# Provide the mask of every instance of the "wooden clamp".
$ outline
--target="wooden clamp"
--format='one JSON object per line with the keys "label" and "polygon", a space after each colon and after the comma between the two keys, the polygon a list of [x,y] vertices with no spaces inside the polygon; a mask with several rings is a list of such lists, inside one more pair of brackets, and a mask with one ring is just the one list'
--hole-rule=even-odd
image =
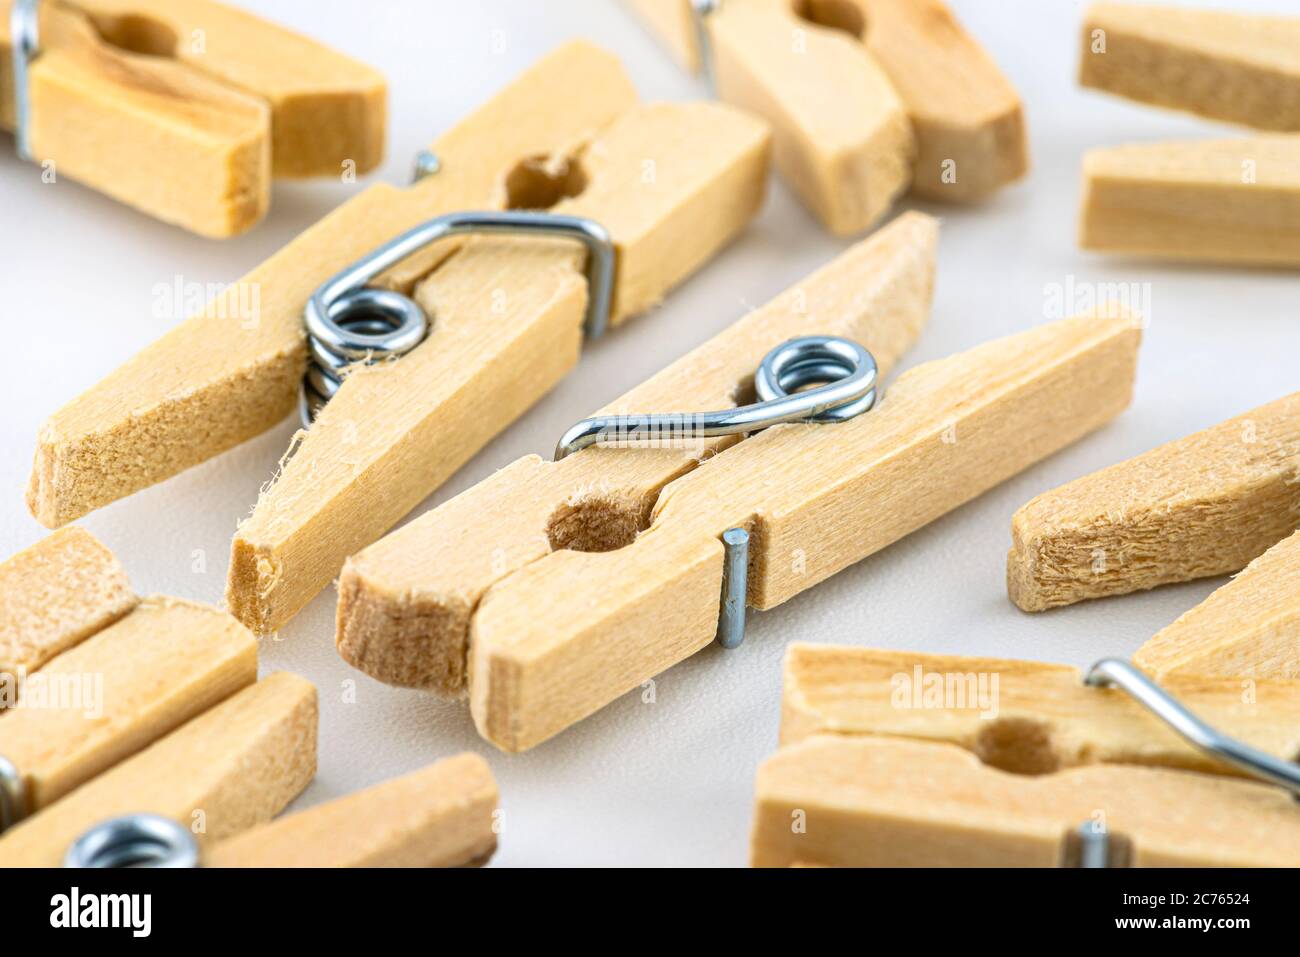
{"label": "wooden clamp", "polygon": [[1040,495],[1018,510],[1012,520],[1012,545],[1007,562],[1008,595],[1020,608],[1032,612],[1089,599],[1138,591],[1169,583],[1231,573],[1239,570],[1300,527],[1300,393],[1296,393]]}
{"label": "wooden clamp", "polygon": [[723,0],[699,28],[692,0],[628,0],[632,6],[690,70],[701,67],[700,36],[706,36],[719,97],[768,118],[774,128],[776,162],[784,176],[830,231],[841,235],[859,232],[876,222],[907,187],[925,198],[955,202],[973,202],[1024,176],[1029,161],[1020,96],[980,45],[961,27],[943,0]]}
{"label": "wooden clamp", "polygon": [[[1290,794],[1234,775],[1232,767],[1209,761],[1120,691],[1086,687],[1074,668],[1017,661],[795,644],[786,652],[781,749],[758,769],[751,859],[756,866],[1023,866],[1080,865],[1085,854],[1080,836],[1100,834],[1108,840],[1112,866],[1296,865],[1300,860],[1300,815]],[[1298,746],[1296,681],[1259,681],[1248,689],[1231,679],[1171,679],[1167,689],[1199,716],[1268,754],[1291,760]]]}
{"label": "wooden clamp", "polygon": [[1173,6],[1110,2],[1094,4],[1085,15],[1080,73],[1080,84],[1139,101],[1264,130],[1300,133],[1300,18],[1186,9]]}
{"label": "wooden clamp", "polygon": [[[553,464],[529,455],[348,559],[340,580],[337,642],[340,655],[352,665],[387,683],[463,696],[472,616],[489,588],[557,549],[604,551],[626,547],[646,525],[663,487],[736,440],[734,436],[701,440],[699,447],[625,451],[593,448]],[[610,412],[671,408],[725,408],[736,404],[748,389],[756,364],[773,345],[801,333],[822,332],[856,338],[872,351],[882,372],[892,367],[920,333],[929,316],[938,233],[936,220],[910,212],[849,249],[835,260],[605,408]]]}
{"label": "wooden clamp", "polygon": [[[1085,248],[1104,252],[1185,260],[1273,266],[1300,266],[1300,145],[1293,136],[1257,136],[1245,139],[1139,144],[1092,150],[1085,158],[1080,243]],[[1138,100],[1269,131],[1300,132],[1300,18],[1259,16],[1127,3],[1094,4],[1085,18],[1080,74],[1082,85]]]}
{"label": "wooden clamp", "polygon": [[437,762],[421,770],[331,802],[265,824],[217,844],[203,859],[206,867],[447,867],[476,866],[487,862],[496,848],[498,790],[487,763],[477,755],[466,753]]}
{"label": "wooden clamp", "polygon": [[[1198,675],[1300,679],[1300,532],[1295,532],[1257,557],[1240,574],[1142,645],[1134,655],[1134,663],[1160,678],[1172,675]],[[1237,532],[1236,525],[1225,531],[1225,545]]]}
{"label": "wooden clamp", "polygon": [[0,636],[0,755],[8,772],[0,785],[14,806],[0,810],[1,819],[32,814],[257,680],[257,648],[252,635],[223,611],[178,599],[153,596],[138,602],[112,554],[84,530],[64,528],[0,565],[0,617],[7,633]]}
{"label": "wooden clamp", "polygon": [[128,614],[139,602],[121,565],[108,549],[82,528],[72,527],[57,531],[0,564],[0,674],[17,675],[20,670],[33,671],[61,653]]}
{"label": "wooden clamp", "polygon": [[[35,515],[55,525],[185,469],[268,428],[293,409],[306,360],[301,310],[320,282],[398,234],[438,214],[475,208],[540,207],[599,219],[614,236],[619,256],[613,323],[645,310],[737,234],[762,205],[769,136],[759,121],[712,103],[637,105],[632,86],[615,58],[587,44],[574,42],[548,57],[435,144],[442,170],[404,191],[378,185],[337,210],[247,277],[262,289],[260,321],[242,324],[220,309],[188,321],[56,415],[43,427],[28,500]],[[567,244],[471,239],[460,252],[446,242],[393,270],[386,283],[409,290],[435,320],[431,337],[397,362],[356,370],[323,411],[233,543],[228,600],[235,615],[258,633],[277,629],[336,575],[345,557],[381,535],[569,370],[577,359],[586,293],[577,257]]]}
{"label": "wooden clamp", "polygon": [[[262,217],[269,205],[271,177],[339,176],[350,168],[359,175],[376,167],[383,157],[387,92],[382,75],[368,66],[250,14],[211,0],[47,0],[40,4],[38,49],[28,68],[28,134],[34,159],[54,164],[55,174],[69,176],[155,217],[205,236],[228,237],[248,229]],[[9,35],[11,1],[0,5],[0,125],[14,130],[18,116],[12,79],[13,42]]]}
{"label": "wooden clamp", "polygon": [[1084,190],[1079,242],[1084,249],[1139,256],[1266,266],[1300,266],[1300,137],[1286,134],[1242,139],[1130,145],[1090,150],[1083,162]]}
{"label": "wooden clamp", "polygon": [[[0,835],[0,866],[59,866],[72,843],[92,826],[123,814],[150,813],[177,821],[194,833],[200,844],[223,839],[269,820],[310,782],[316,766],[317,702],[315,687],[302,678],[281,671],[243,689]],[[0,717],[0,734],[12,717]]]}
{"label": "wooden clamp", "polygon": [[[625,489],[605,480],[618,458],[662,456],[662,451],[600,450],[570,456],[583,466],[522,461],[495,476],[487,494],[472,489],[417,524],[457,548],[457,560],[471,567],[466,575],[429,576],[440,591],[412,591],[414,609],[436,609],[426,633],[447,634],[455,646],[457,616],[469,614],[469,702],[480,733],[505,750],[523,750],[544,740],[709,643],[718,628],[725,530],[741,527],[749,532],[748,605],[768,609],[940,516],[1109,420],[1129,402],[1139,334],[1132,320],[1083,317],[1036,329],[908,372],[892,387],[880,408],[834,426],[781,425],[734,444],[664,485]],[[340,585],[340,646],[350,661],[370,656],[364,640],[387,586],[412,587],[414,565],[392,561],[392,549],[378,549],[374,557],[362,554]],[[406,655],[423,648],[398,645],[387,652],[393,672],[422,674]],[[745,329],[744,353],[760,353],[774,343]],[[664,373],[665,383],[692,366],[693,355]],[[389,634],[418,633],[417,622],[402,621]],[[435,686],[446,678],[426,670],[421,677]],[[490,573],[481,571],[482,556],[491,556]],[[348,632],[355,614],[358,642]],[[547,469],[561,479],[550,488]]]}

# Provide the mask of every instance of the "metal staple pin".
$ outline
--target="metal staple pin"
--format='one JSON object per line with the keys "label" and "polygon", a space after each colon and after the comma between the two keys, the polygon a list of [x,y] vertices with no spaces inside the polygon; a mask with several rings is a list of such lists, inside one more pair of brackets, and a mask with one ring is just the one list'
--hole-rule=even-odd
{"label": "metal staple pin", "polygon": [[0,833],[19,822],[25,815],[25,790],[21,773],[12,761],[0,754]]}
{"label": "metal staple pin", "polygon": [[1116,658],[1106,658],[1095,663],[1084,678],[1086,684],[1093,687],[1118,686],[1158,717],[1183,738],[1205,754],[1238,768],[1255,778],[1289,790],[1294,798],[1300,799],[1300,765],[1283,760],[1224,734],[1201,720],[1128,661]]}
{"label": "metal staple pin", "polygon": [[712,91],[717,91],[715,59],[707,20],[720,9],[722,0],[690,0],[691,14],[694,27],[701,74]]}
{"label": "metal staple pin", "polygon": [[137,867],[166,868],[194,868],[200,866],[200,850],[192,834],[177,821],[155,814],[139,813],[109,819],[87,830],[70,846],[64,858],[63,865],[70,868],[114,868]]}
{"label": "metal staple pin", "polygon": [[[753,379],[759,402],[716,412],[592,416],[573,425],[561,438],[553,455],[556,462],[581,449],[602,444],[618,448],[663,446],[665,439],[693,439],[754,432],[783,423],[831,423],[845,421],[872,409],[879,399],[878,367],[871,353],[852,340],[829,336],[809,336],[790,339],[770,351],[761,361]],[[725,648],[739,647],[745,636],[749,532],[733,527],[722,534],[725,555],[717,641]]]}
{"label": "metal staple pin", "polygon": [[304,310],[310,360],[298,401],[303,427],[309,428],[317,410],[336,393],[342,382],[342,370],[353,363],[371,363],[404,355],[420,344],[431,330],[430,318],[412,298],[397,291],[366,286],[376,276],[437,240],[463,234],[513,234],[567,238],[583,244],[587,250],[588,305],[584,328],[588,340],[600,337],[607,328],[611,311],[616,263],[614,244],[606,228],[590,218],[526,211],[491,212],[459,212],[434,218],[393,239],[327,280],[313,293]]}
{"label": "metal staple pin", "polygon": [[441,170],[441,161],[437,154],[427,149],[422,149],[416,153],[412,177],[412,183],[417,183],[430,176],[435,175]]}
{"label": "metal staple pin", "polygon": [[10,27],[13,87],[14,91],[16,153],[23,161],[34,161],[31,145],[30,132],[31,109],[30,100],[29,66],[39,51],[39,0],[14,0],[10,13]]}

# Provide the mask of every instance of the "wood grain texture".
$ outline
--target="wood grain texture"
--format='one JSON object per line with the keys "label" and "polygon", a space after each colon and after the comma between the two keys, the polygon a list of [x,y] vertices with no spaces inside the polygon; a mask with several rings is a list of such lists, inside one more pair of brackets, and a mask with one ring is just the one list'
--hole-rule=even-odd
{"label": "wood grain texture", "polygon": [[[435,322],[429,338],[399,361],[360,368],[347,377],[234,537],[227,593],[232,613],[258,634],[278,629],[338,574],[347,556],[374,542],[542,396],[578,363],[587,293],[577,244],[496,239],[471,241],[417,286],[415,296]],[[770,137],[764,123],[730,107],[713,103],[652,104],[628,111],[582,149],[585,189],[555,206],[554,212],[594,218],[609,230],[619,254],[612,324],[645,310],[737,236],[760,209],[765,192]]]}
{"label": "wood grain texture", "polygon": [[1042,776],[1013,775],[981,763],[978,757],[955,745],[886,737],[815,736],[780,750],[761,764],[756,778],[756,806],[750,857],[755,866],[823,865],[832,866],[1052,866],[1068,859],[1067,834],[1088,822],[1103,824],[1115,844],[1128,843],[1132,866],[1295,866],[1300,863],[1300,822],[1292,797],[1281,789],[1227,777],[1171,769],[1108,765],[1078,766]]}
{"label": "wood grain texture", "polygon": [[57,531],[0,564],[0,674],[17,675],[20,669],[31,671],[127,614],[138,603],[125,571],[111,552],[83,528],[71,527]]}
{"label": "wood grain texture", "polygon": [[[817,735],[866,735],[900,737],[959,745],[977,755],[984,764],[1015,774],[1039,775],[1092,763],[1159,766],[1236,776],[1242,773],[1197,751],[1122,690],[1087,687],[1078,668],[1030,661],[795,643],[786,650],[783,675],[781,741],[783,747]],[[1300,681],[1246,681],[1228,677],[1170,677],[1161,685],[1197,715],[1228,735],[1288,761],[1300,752]]]}
{"label": "wood grain texture", "polygon": [[[432,145],[444,164],[440,173],[404,190],[378,183],[326,216],[194,316],[128,361],[97,385],[53,414],[41,427],[27,497],[29,509],[44,525],[55,527],[194,466],[258,434],[285,418],[293,410],[306,361],[302,306],[321,282],[394,236],[434,216],[465,209],[503,209],[509,200],[505,179],[523,159],[563,155],[636,104],[636,93],[615,57],[580,41],[552,53]],[[397,269],[390,282],[412,282],[458,247],[448,242],[417,258],[420,274]],[[252,287],[259,291],[259,308],[252,316],[240,301]]]}
{"label": "wood grain texture", "polygon": [[[471,614],[489,587],[556,549],[609,550],[629,543],[646,524],[662,487],[738,439],[724,436],[684,447],[627,451],[592,447],[553,464],[529,455],[348,559],[340,579],[337,642],[339,653],[350,664],[387,683],[464,695]],[[819,333],[850,337],[871,349],[883,376],[894,366],[928,321],[938,236],[937,220],[909,212],[854,246],[816,272],[603,409],[608,414],[663,409],[729,408],[736,404],[766,351],[790,337]]]}
{"label": "wood grain texture", "polygon": [[[349,160],[360,174],[375,168],[383,157],[387,90],[382,75],[370,67],[248,13],[208,0],[79,0],[41,6],[41,53],[31,67],[32,143],[38,158],[54,160],[58,171],[156,217],[206,236],[223,237],[241,233],[260,219],[269,204],[271,176],[337,176]],[[9,70],[8,3],[0,20],[0,59],[5,85],[0,91],[0,122],[12,129],[14,115]]]}
{"label": "wood grain texture", "polygon": [[485,761],[477,755],[466,753],[436,763],[421,770],[261,826],[216,845],[204,860],[211,867],[458,867],[485,863],[497,846],[494,816],[498,800],[497,786]]}
{"label": "wood grain texture", "polygon": [[1300,531],[1265,551],[1230,582],[1147,641],[1134,655],[1135,664],[1160,677],[1194,675],[1300,679]]}
{"label": "wood grain texture", "polygon": [[1115,417],[1130,401],[1140,332],[1133,320],[1088,315],[1047,325],[912,369],[898,379],[879,408],[840,425],[779,425],[737,444],[663,488],[648,527],[632,544],[611,553],[553,552],[494,585],[481,600],[471,626],[469,703],[480,733],[503,750],[523,750],[546,739],[714,640],[724,557],[719,535],[735,526],[750,531],[748,605],[769,609],[952,510]]}
{"label": "wood grain texture", "polygon": [[1080,227],[1080,245],[1086,249],[1145,257],[1268,266],[1300,266],[1300,135],[1273,135],[1247,139],[1141,144],[1093,150],[1086,154],[1083,165],[1084,193]]}
{"label": "wood grain texture", "polygon": [[0,727],[0,753],[14,763],[23,776],[29,813],[38,810],[252,683],[257,679],[257,646],[252,636],[229,615],[208,606],[172,598],[148,597],[129,614],[25,677],[16,708],[4,715]]}
{"label": "wood grain texture", "polygon": [[1300,526],[1300,392],[1042,494],[1018,510],[1012,520],[1012,546],[1007,559],[1008,595],[1024,611],[1037,611],[1085,600],[1238,571]]}
{"label": "wood grain texture", "polygon": [[138,812],[155,813],[189,826],[201,844],[222,840],[270,819],[308,784],[316,768],[317,701],[315,688],[304,679],[281,671],[236,694],[125,761],[102,774],[0,836],[0,867],[26,866],[57,867],[71,843],[90,827],[112,817]]}
{"label": "wood grain texture", "polygon": [[[1097,3],[1088,10],[1083,27],[1080,81],[1083,85],[1154,105],[1187,111],[1198,115],[1266,130],[1300,131],[1300,18],[1198,10],[1143,3]],[[1096,31],[1104,31],[1104,52],[1097,49]]]}
{"label": "wood grain texture", "polygon": [[723,4],[709,19],[718,97],[763,117],[773,126],[774,164],[813,213],[836,235],[858,234],[880,220],[909,184],[917,145],[903,104],[880,64],[853,38],[800,21],[789,12],[787,0],[739,0]]}
{"label": "wood grain texture", "polygon": [[[977,41],[964,29],[943,0],[775,0],[794,20],[785,24],[788,46],[796,29],[821,36],[837,34],[864,47],[884,71],[907,111],[917,144],[911,188],[914,193],[942,202],[976,202],[1027,173],[1028,150],[1022,106],[1017,92]],[[700,68],[697,38],[689,0],[628,0],[629,6],[639,15],[692,73]],[[819,117],[820,109],[809,109],[791,93],[792,110]],[[827,81],[826,77],[814,76],[800,81],[804,86]],[[837,93],[822,100],[838,102],[839,85],[822,87]],[[809,150],[807,143],[797,142],[791,150]],[[789,76],[776,75],[769,82],[787,81]]]}

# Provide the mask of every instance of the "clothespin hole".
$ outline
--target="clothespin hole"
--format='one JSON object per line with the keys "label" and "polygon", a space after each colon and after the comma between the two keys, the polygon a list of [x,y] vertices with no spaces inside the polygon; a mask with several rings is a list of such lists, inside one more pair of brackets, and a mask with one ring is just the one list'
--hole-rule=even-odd
{"label": "clothespin hole", "polygon": [[547,524],[547,537],[552,549],[585,552],[605,552],[617,550],[631,544],[640,532],[649,527],[654,500],[640,501],[634,497],[608,493],[601,493],[567,501],[553,512]]}
{"label": "clothespin hole", "polygon": [[92,24],[103,41],[128,53],[158,57],[174,57],[179,41],[175,31],[165,23],[147,16],[138,14],[116,15],[91,15]]}
{"label": "clothespin hole", "polygon": [[860,5],[852,0],[794,0],[791,11],[799,18],[817,26],[842,31],[861,41],[865,37],[868,26],[866,17]]}
{"label": "clothespin hole", "polygon": [[549,210],[563,200],[578,197],[588,186],[588,177],[577,156],[537,155],[522,160],[507,174],[505,182],[507,207],[512,210]]}
{"label": "clothespin hole", "polygon": [[1009,773],[1025,775],[1040,775],[1052,773],[1062,768],[1063,762],[1054,742],[1051,728],[1046,722],[1029,717],[1005,716],[983,722],[975,740],[973,750],[982,763]]}

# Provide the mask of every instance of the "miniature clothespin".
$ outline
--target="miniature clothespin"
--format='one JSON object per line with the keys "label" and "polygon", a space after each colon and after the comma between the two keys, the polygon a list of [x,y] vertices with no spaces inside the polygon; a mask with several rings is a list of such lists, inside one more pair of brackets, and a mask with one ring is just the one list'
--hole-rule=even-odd
{"label": "miniature clothespin", "polygon": [[[865,413],[862,395],[840,396],[829,412],[858,401],[841,420],[807,410],[745,439],[656,449],[635,448],[646,439],[712,435],[718,421],[748,432],[772,422],[761,415],[788,404],[779,387],[852,380],[860,366],[826,345],[807,351],[783,339],[803,331],[855,339],[890,364],[919,328],[928,306],[933,220],[909,216],[859,246],[771,306],[742,321],[615,404],[608,415],[585,421],[562,440],[557,464],[524,458],[352,559],[340,583],[339,646],[344,658],[387,680],[453,690],[465,669],[456,659],[468,647],[469,702],[480,734],[505,750],[525,750],[565,728],[717,638],[730,647],[743,635],[745,605],[769,609],[944,514],[1109,420],[1128,404],[1140,334],[1133,320],[1084,317],[1052,324],[914,369],[900,378],[879,407]],[[681,407],[687,401],[734,403],[755,363],[757,394],[769,404],[706,415],[646,416],[645,409]],[[872,275],[898,277],[864,295],[849,277],[865,261]],[[603,440],[632,448],[585,448]],[[790,312],[806,296],[808,312]]]}
{"label": "miniature clothespin", "polygon": [[757,866],[1295,866],[1300,860],[1300,766],[1293,763],[1299,747],[1297,681],[1260,681],[1249,698],[1235,679],[1170,679],[1162,688],[1126,662],[1107,658],[1083,676],[1073,667],[1021,661],[794,644],[786,653],[780,750],[758,768],[751,862]]}
{"label": "miniature clothespin", "polygon": [[843,235],[860,232],[879,220],[907,187],[924,198],[953,202],[976,201],[1024,175],[1028,164],[1023,115],[1018,94],[980,45],[963,29],[942,0],[628,0],[630,4],[691,71],[703,70],[723,100],[765,116],[774,127],[775,163],[802,199],[830,231]]}
{"label": "miniature clothespin", "polygon": [[1300,526],[1300,392],[1039,495],[1015,513],[1007,565],[1008,595],[1022,610],[1034,611],[1248,569],[1138,651],[1133,660],[1159,678],[1169,673],[1300,677],[1300,607],[1292,599],[1300,571],[1300,545],[1294,533]]}
{"label": "miniature clothespin", "polygon": [[[378,538],[544,393],[577,362],[583,339],[649,308],[738,234],[759,209],[764,195],[769,135],[762,122],[720,104],[641,104],[617,59],[585,43],[572,43],[550,55],[437,142],[438,171],[405,190],[376,185],[329,215],[244,280],[261,288],[261,315],[240,321],[236,292],[170,333],[50,419],[42,429],[28,500],[34,515],[54,526],[176,473],[271,427],[297,406],[305,368],[307,415],[329,398],[234,539],[227,599],[234,615],[259,634],[277,629],[336,576],[346,556]],[[395,360],[362,367],[366,356],[379,353]],[[467,232],[528,234],[462,239]]]}
{"label": "miniature clothespin", "polygon": [[111,820],[86,832],[70,849],[63,863],[75,867],[155,866],[160,867],[456,867],[484,865],[496,848],[497,786],[485,761],[469,752],[317,807],[272,821],[202,849],[189,829],[166,817],[137,815]]}
{"label": "miniature clothespin", "polygon": [[[1136,144],[1091,151],[1084,160],[1084,199],[1079,239],[1083,248],[1105,252],[1202,261],[1264,265],[1300,266],[1300,143],[1295,136],[1258,136],[1240,139]],[[1229,13],[1127,3],[1098,3],[1088,10],[1083,31],[1080,84],[1152,105],[1181,110],[1266,131],[1300,132],[1300,18]]]}
{"label": "miniature clothespin", "polygon": [[116,558],[87,532],[75,527],[59,531],[0,565],[0,678],[4,709],[0,711],[0,832],[47,807],[101,773],[257,681],[257,649],[253,636],[229,615],[208,606],[167,597],[136,598]]}
{"label": "miniature clothespin", "polygon": [[383,76],[370,67],[248,13],[208,0],[9,0],[0,17],[0,125],[16,131],[19,154],[154,216],[205,236],[228,237],[248,229],[262,217],[269,205],[271,177],[362,175],[382,160],[386,118],[386,88]]}

